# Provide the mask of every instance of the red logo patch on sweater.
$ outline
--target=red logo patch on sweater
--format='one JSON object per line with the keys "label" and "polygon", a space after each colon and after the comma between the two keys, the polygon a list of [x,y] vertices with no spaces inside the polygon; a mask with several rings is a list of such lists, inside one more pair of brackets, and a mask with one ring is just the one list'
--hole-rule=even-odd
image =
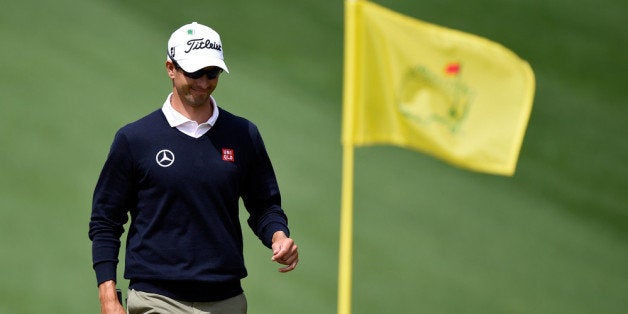
{"label": "red logo patch on sweater", "polygon": [[233,149],[223,148],[222,149],[222,160],[225,161],[231,162],[235,162],[235,158],[234,151]]}

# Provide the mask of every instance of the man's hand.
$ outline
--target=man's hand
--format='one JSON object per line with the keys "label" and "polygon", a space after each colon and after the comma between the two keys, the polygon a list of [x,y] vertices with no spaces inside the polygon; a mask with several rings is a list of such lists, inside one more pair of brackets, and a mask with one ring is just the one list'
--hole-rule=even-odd
{"label": "man's hand", "polygon": [[272,243],[273,255],[271,260],[284,265],[288,265],[285,267],[279,268],[279,271],[285,273],[293,270],[297,265],[299,260],[298,255],[298,250],[297,246],[291,238],[287,237],[283,231],[278,231],[274,233],[272,239]]}
{"label": "man's hand", "polygon": [[111,280],[102,283],[98,286],[99,290],[99,297],[101,305],[101,314],[125,314],[126,312],[122,305],[118,299],[116,290],[115,281]]}

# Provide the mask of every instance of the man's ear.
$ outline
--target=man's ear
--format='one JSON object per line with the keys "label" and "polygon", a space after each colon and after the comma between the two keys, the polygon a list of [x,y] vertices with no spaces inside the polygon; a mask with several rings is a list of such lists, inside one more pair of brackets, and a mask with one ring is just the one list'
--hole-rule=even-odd
{"label": "man's ear", "polygon": [[168,60],[165,64],[168,75],[171,79],[174,79],[175,77],[176,68],[172,62]]}

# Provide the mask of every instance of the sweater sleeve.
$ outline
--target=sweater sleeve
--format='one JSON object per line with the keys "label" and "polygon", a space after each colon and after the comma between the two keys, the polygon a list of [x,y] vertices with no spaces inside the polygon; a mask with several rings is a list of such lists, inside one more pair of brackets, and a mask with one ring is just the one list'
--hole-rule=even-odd
{"label": "sweater sleeve", "polygon": [[244,204],[250,214],[248,221],[249,226],[266,247],[271,247],[273,234],[278,231],[283,231],[289,237],[288,220],[281,206],[281,198],[279,189],[275,174],[269,157],[258,129],[252,124],[249,125],[249,134],[253,143],[254,151],[254,157],[252,161],[249,174],[244,184],[243,199]]}
{"label": "sweater sleeve", "polygon": [[131,178],[133,171],[133,165],[126,137],[119,131],[115,137],[95,188],[93,198],[91,219],[89,225],[89,237],[92,241],[92,247],[93,267],[95,271],[98,284],[108,280],[116,280],[116,271],[120,246],[120,238],[124,231],[124,225],[128,219],[127,212],[132,204],[133,192],[133,182]]}

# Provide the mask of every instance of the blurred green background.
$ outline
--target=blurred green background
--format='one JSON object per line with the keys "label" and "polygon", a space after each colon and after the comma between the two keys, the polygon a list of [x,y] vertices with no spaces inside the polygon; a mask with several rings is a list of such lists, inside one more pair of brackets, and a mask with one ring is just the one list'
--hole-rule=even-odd
{"label": "blurred green background", "polygon": [[[116,129],[159,107],[172,87],[164,69],[166,43],[172,30],[194,20],[211,26],[221,33],[230,74],[223,76],[215,96],[221,106],[254,121],[262,132],[278,176],[293,235],[299,245],[302,260],[297,271],[280,275],[269,254],[247,228],[245,249],[250,275],[244,282],[251,313],[336,313],[341,154],[340,139],[342,63],[343,1],[219,1],[25,0],[3,1],[0,13],[0,96],[0,313],[97,313],[99,309],[95,280],[91,265],[91,244],[87,236],[92,191]],[[628,114],[627,96],[628,2],[621,0],[543,1],[539,0],[413,1],[376,0],[380,4],[419,19],[483,36],[507,46],[530,63],[536,74],[537,94],[515,177],[507,178],[468,172],[416,152],[385,146],[356,149],[353,313],[627,313],[628,307]]]}

